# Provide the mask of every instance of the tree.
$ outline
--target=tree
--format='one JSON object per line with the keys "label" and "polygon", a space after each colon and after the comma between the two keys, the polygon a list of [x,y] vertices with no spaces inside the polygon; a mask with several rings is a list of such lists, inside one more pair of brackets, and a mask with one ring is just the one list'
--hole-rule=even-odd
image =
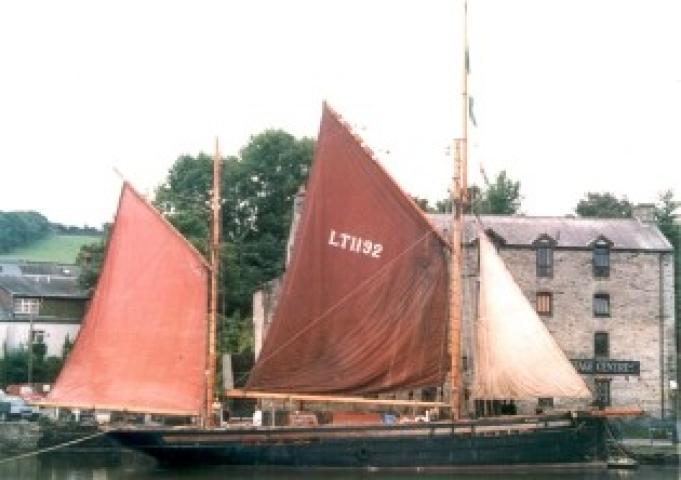
{"label": "tree", "polygon": [[452,211],[452,203],[451,196],[447,196],[446,198],[436,201],[435,212],[438,213],[451,213]]}
{"label": "tree", "polygon": [[658,203],[655,206],[654,215],[656,223],[661,232],[665,235],[672,245],[676,246],[680,239],[679,237],[680,233],[679,226],[676,222],[675,212],[678,207],[681,206],[681,202],[674,200],[674,194],[672,190],[668,190],[659,195]]}
{"label": "tree", "polygon": [[314,142],[310,139],[297,140],[291,135],[279,130],[269,130],[261,134],[254,136],[241,152],[241,161],[246,174],[244,181],[245,190],[242,194],[248,201],[248,205],[253,221],[251,233],[257,235],[268,233],[272,235],[284,246],[287,239],[291,214],[293,197],[306,178],[312,157]]}
{"label": "tree", "polygon": [[104,234],[100,240],[96,242],[81,246],[80,250],[76,257],[76,264],[80,266],[80,272],[78,280],[79,285],[84,289],[94,288],[104,259],[105,249],[110,234],[111,224],[103,224],[103,230]]}
{"label": "tree", "polygon": [[[518,213],[522,198],[520,191],[520,181],[514,181],[508,177],[506,171],[501,171],[496,177],[493,183],[490,183],[483,189],[474,184],[468,187],[468,199],[469,203],[466,213],[481,214],[512,215]],[[434,213],[450,213],[452,210],[452,202],[450,196],[436,202]]]}
{"label": "tree", "polygon": [[16,383],[23,383],[27,381],[28,367],[28,350],[24,348],[20,349],[10,349],[6,348],[3,356],[0,360],[0,384],[4,385]]}
{"label": "tree", "polygon": [[486,188],[480,192],[480,195],[471,198],[471,207],[473,213],[484,214],[511,215],[516,214],[519,210],[522,198],[520,194],[520,181],[514,181],[508,177],[506,171],[502,170],[496,177],[493,183],[488,184]]}
{"label": "tree", "polygon": [[[21,348],[13,349],[4,348],[4,354],[0,361],[0,384],[3,385],[20,383],[24,383],[28,380],[29,361],[29,350],[26,346]],[[53,383],[62,367],[64,359],[56,356],[46,356],[46,344],[38,342],[31,345],[31,350],[33,351],[32,368],[32,381],[42,383]]]}
{"label": "tree", "polygon": [[[212,186],[212,157],[202,153],[195,157],[188,155],[179,156],[169,171],[166,182],[157,188],[155,196],[154,204],[179,231],[200,251],[206,254],[208,243],[210,219],[209,205]],[[227,170],[232,159],[222,159],[223,175],[222,184],[224,195],[225,185],[224,172]]]}
{"label": "tree", "polygon": [[68,333],[64,340],[64,342],[62,346],[62,358],[65,359],[69,354],[72,349],[73,345],[73,342],[70,337]]}
{"label": "tree", "polygon": [[58,223],[50,223],[51,227],[53,231],[60,234],[73,235],[88,235],[99,236],[103,234],[103,231],[97,228],[86,225],[82,226],[66,225]]}
{"label": "tree", "polygon": [[681,350],[681,241],[681,226],[676,221],[675,211],[681,206],[681,202],[674,199],[674,195],[672,190],[667,190],[660,195],[658,202],[655,207],[655,220],[658,227],[671,244],[674,250],[673,254],[674,268],[674,284],[675,306],[677,358],[677,371],[681,371],[681,359],[678,354]]}
{"label": "tree", "polygon": [[14,248],[28,244],[45,237],[52,231],[49,221],[42,215],[33,211],[16,211],[14,212],[0,212],[0,253],[6,252]]}
{"label": "tree", "polygon": [[[240,152],[239,157],[222,158],[222,234],[220,279],[222,302],[221,314],[227,321],[222,331],[230,338],[220,341],[229,351],[242,350],[252,344],[252,339],[248,341],[253,292],[266,281],[281,275],[292,212],[293,199],[300,186],[305,182],[312,157],[314,142],[310,139],[298,139],[280,130],[269,130],[252,137],[249,142]],[[207,252],[210,213],[208,207],[212,182],[212,157],[204,153],[194,157],[186,155],[179,158],[171,168],[165,183],[157,189],[155,204],[166,216],[170,222],[202,252]]]}
{"label": "tree", "polygon": [[429,204],[429,203],[428,199],[419,197],[417,196],[413,196],[411,197],[414,202],[423,212],[430,213],[436,213],[437,211],[436,209],[432,208]]}
{"label": "tree", "polygon": [[575,211],[579,216],[586,217],[617,218],[627,218],[632,216],[632,205],[625,196],[619,199],[611,193],[607,192],[600,193],[592,192],[588,192],[585,198],[579,200]]}

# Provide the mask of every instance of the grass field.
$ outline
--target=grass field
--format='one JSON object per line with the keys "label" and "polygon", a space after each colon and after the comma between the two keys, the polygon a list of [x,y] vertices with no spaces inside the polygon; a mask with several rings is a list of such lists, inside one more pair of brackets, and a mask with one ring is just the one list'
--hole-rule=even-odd
{"label": "grass field", "polygon": [[55,234],[28,245],[4,254],[0,254],[0,260],[17,260],[40,261],[47,261],[65,263],[74,263],[81,246],[87,244],[94,243],[101,238],[97,236],[79,235],[63,235]]}

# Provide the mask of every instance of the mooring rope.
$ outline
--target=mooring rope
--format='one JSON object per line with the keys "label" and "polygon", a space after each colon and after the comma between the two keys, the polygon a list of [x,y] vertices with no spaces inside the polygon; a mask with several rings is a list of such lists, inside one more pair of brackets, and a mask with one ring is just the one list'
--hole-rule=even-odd
{"label": "mooring rope", "polygon": [[21,459],[30,457],[69,446],[94,438],[104,435],[107,432],[97,432],[97,433],[66,442],[30,452],[29,452],[0,460],[0,465]]}

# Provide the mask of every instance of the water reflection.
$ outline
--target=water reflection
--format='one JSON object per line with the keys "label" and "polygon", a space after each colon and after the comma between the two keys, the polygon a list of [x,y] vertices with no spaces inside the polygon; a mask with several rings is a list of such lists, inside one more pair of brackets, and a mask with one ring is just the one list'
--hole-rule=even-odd
{"label": "water reflection", "polygon": [[656,468],[644,467],[636,471],[612,470],[562,472],[558,471],[546,472],[508,472],[496,471],[492,472],[424,474],[406,473],[390,473],[361,471],[341,472],[306,472],[298,471],[276,472],[237,470],[226,468],[218,468],[177,472],[170,472],[152,471],[143,476],[134,478],[166,480],[214,480],[228,478],[242,480],[292,480],[296,479],[309,480],[407,480],[415,479],[422,480],[441,480],[445,478],[455,478],[459,480],[485,480],[489,479],[532,480],[679,480],[678,470],[669,468]]}
{"label": "water reflection", "polygon": [[57,456],[25,459],[0,465],[0,479],[5,480],[190,480],[214,480],[223,479],[246,480],[376,480],[440,480],[444,478],[455,478],[459,480],[509,479],[514,480],[679,480],[679,469],[672,467],[652,467],[644,466],[636,470],[520,471],[495,470],[486,472],[466,473],[461,472],[441,474],[428,473],[416,474],[412,472],[392,472],[296,470],[273,470],[242,469],[231,467],[212,467],[175,470],[165,470],[157,468],[154,462],[146,457],[131,452],[120,457],[114,458],[86,456],[81,455]]}

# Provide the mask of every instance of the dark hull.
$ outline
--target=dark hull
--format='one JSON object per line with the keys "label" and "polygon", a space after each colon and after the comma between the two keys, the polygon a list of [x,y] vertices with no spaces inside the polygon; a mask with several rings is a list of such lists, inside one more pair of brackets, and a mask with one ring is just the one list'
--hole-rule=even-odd
{"label": "dark hull", "polygon": [[534,422],[486,422],[436,423],[386,426],[238,428],[209,430],[201,429],[126,429],[109,431],[109,435],[126,446],[146,453],[165,465],[226,465],[283,467],[368,468],[443,468],[465,466],[519,465],[534,464],[585,464],[605,460],[605,444],[600,419],[585,418],[572,420]]}

